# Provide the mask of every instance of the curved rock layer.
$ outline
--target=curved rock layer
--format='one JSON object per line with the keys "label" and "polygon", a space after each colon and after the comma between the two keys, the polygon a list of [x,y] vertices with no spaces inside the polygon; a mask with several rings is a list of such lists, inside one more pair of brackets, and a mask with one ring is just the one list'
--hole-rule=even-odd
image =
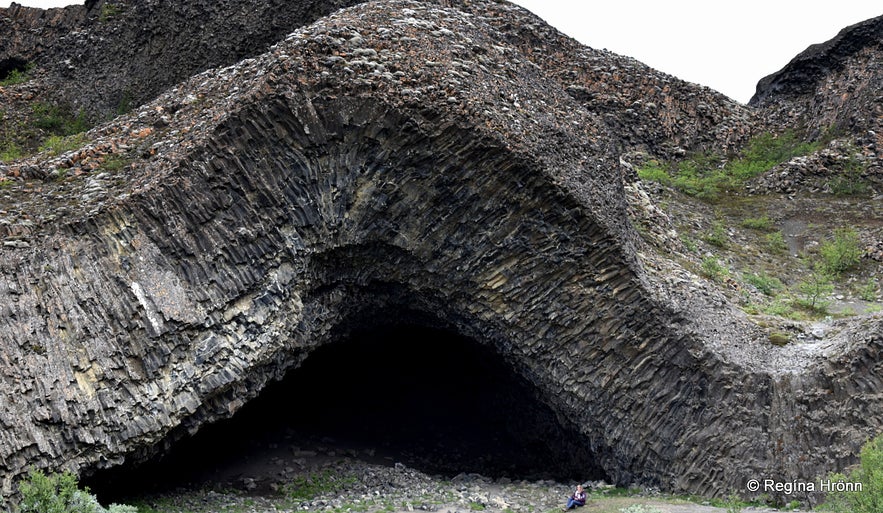
{"label": "curved rock layer", "polygon": [[[139,105],[194,74],[213,67],[228,65],[263,52],[290,32],[338,9],[360,3],[364,0],[298,1],[262,0],[244,4],[230,0],[174,2],[125,2],[101,0],[84,5],[46,10],[17,6],[0,10],[0,31],[11,36],[0,40],[0,66],[30,63],[45,82],[39,97],[103,119],[129,107]],[[439,0],[429,3],[456,8],[468,14],[481,16],[497,35],[496,45],[506,44],[515,57],[537,65],[587,109],[598,114],[616,136],[610,140],[621,151],[637,149],[668,157],[682,155],[685,150],[732,150],[749,138],[756,120],[751,111],[713,91],[651,69],[636,60],[606,51],[588,48],[564,36],[532,14],[506,2],[476,2],[464,0]],[[492,57],[476,54],[470,59],[488,69],[498,65]],[[470,81],[468,70],[454,68],[449,80]],[[509,86],[500,94],[508,94],[513,106],[518,105],[517,92]]]}
{"label": "curved rock layer", "polygon": [[[566,423],[576,426],[599,467],[613,482],[649,484],[673,491],[713,494],[741,491],[748,477],[811,478],[854,461],[857,447],[881,425],[881,324],[809,347],[774,347],[726,305],[709,305],[704,296],[675,299],[660,294],[638,259],[635,235],[627,220],[614,126],[509,42],[499,28],[525,14],[504,4],[474,2],[470,12],[420,2],[387,1],[358,5],[296,32],[265,55],[195,77],[132,115],[93,131],[94,144],[72,156],[16,164],[45,171],[67,167],[84,155],[109,151],[129,164],[120,170],[13,188],[19,223],[7,225],[0,271],[0,426],[0,467],[4,492],[31,466],[87,471],[146,456],[175,436],[231,414],[319,347],[339,339],[380,312],[411,310],[430,313],[443,325],[494,349]],[[690,104],[674,97],[668,105]]]}
{"label": "curved rock layer", "polygon": [[5,35],[0,42],[0,62],[15,60],[30,63],[48,76],[50,83],[43,96],[70,107],[72,111],[85,110],[90,116],[103,119],[150,100],[174,84],[208,68],[232,64],[241,59],[261,53],[290,32],[340,8],[356,4],[362,0],[298,1],[270,0],[245,3],[229,0],[175,2],[146,1],[91,0],[84,4],[46,10],[15,5],[7,9],[0,9],[0,31]]}

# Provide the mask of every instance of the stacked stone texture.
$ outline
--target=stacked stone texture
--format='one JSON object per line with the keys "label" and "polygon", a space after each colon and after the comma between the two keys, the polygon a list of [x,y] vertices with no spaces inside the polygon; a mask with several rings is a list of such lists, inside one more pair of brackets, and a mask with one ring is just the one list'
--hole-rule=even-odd
{"label": "stacked stone texture", "polygon": [[782,125],[804,127],[817,135],[851,133],[863,136],[870,130],[874,145],[880,142],[881,132],[880,120],[883,116],[883,98],[879,85],[883,79],[883,15],[845,28],[830,41],[810,46],[781,70],[761,80],[749,105],[765,109],[767,117]]}
{"label": "stacked stone texture", "polygon": [[[264,54],[194,76],[129,115],[92,130],[88,147],[57,158],[38,157],[6,166],[8,177],[59,176],[59,169],[71,170],[68,180],[15,180],[2,197],[4,247],[0,269],[0,485],[6,494],[29,467],[87,471],[147,456],[207,423],[232,415],[269,381],[296,367],[317,347],[338,340],[370,319],[409,310],[433,314],[436,322],[492,347],[566,422],[577,427],[603,472],[614,482],[654,485],[671,491],[721,495],[739,489],[753,476],[808,480],[853,462],[860,443],[882,426],[881,325],[849,327],[819,344],[775,347],[735,309],[700,294],[674,300],[659,293],[641,266],[626,209],[618,151],[636,146],[663,153],[672,139],[678,147],[731,144],[752,130],[750,112],[712,92],[662,75],[631,60],[580,48],[519,8],[503,3],[475,1],[459,8],[412,1],[369,2],[334,14],[296,31]],[[102,171],[109,156],[125,159],[125,167]]]}

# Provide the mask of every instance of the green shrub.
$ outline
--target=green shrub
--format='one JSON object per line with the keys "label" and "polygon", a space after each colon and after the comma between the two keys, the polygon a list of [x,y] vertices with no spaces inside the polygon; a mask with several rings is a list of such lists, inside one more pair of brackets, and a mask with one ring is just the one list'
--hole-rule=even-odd
{"label": "green shrub", "polygon": [[869,278],[865,285],[861,287],[858,292],[859,297],[863,300],[868,301],[876,301],[878,287],[877,282],[873,278]]}
{"label": "green shrub", "polygon": [[849,228],[841,228],[834,231],[834,241],[826,241],[822,243],[819,249],[819,253],[822,259],[822,268],[825,273],[836,276],[856,266],[860,261],[862,255],[862,251],[857,233],[853,230]]}
{"label": "green shrub", "polygon": [[86,119],[85,114],[81,111],[75,114],[68,109],[59,106],[44,102],[37,102],[31,105],[31,109],[35,117],[34,122],[34,126],[51,134],[65,136],[76,134],[88,130],[89,124]]}
{"label": "green shrub", "polygon": [[767,133],[756,136],[747,145],[741,154],[728,161],[721,155],[706,152],[693,154],[676,165],[662,165],[655,161],[637,171],[641,178],[672,186],[685,194],[708,200],[715,200],[721,193],[738,189],[748,180],[795,156],[808,154],[820,148],[822,144],[802,142],[792,130],[776,135]]}
{"label": "green shrub", "polygon": [[695,240],[685,235],[680,235],[680,239],[686,249],[691,252],[696,253],[698,250],[698,246]]}
{"label": "green shrub", "polygon": [[700,273],[704,276],[714,281],[719,282],[729,275],[729,271],[720,263],[716,257],[712,256],[703,258],[700,269]]}
{"label": "green shrub", "polygon": [[19,488],[22,497],[19,506],[19,512],[24,513],[61,513],[79,511],[93,511],[91,510],[75,509],[75,496],[78,492],[76,476],[67,471],[61,474],[46,475],[40,471],[31,471],[27,480],[20,483]]}
{"label": "green shrub", "polygon": [[768,216],[764,215],[764,216],[757,218],[749,218],[745,219],[741,222],[741,226],[747,228],[755,230],[766,231],[770,230],[772,227],[772,222]]}
{"label": "green shrub", "polygon": [[785,242],[783,233],[780,231],[770,233],[765,236],[767,246],[771,252],[776,253],[783,253],[787,251],[787,246]]}
{"label": "green shrub", "polygon": [[117,104],[116,113],[118,116],[123,115],[131,111],[134,105],[135,101],[130,91],[127,89],[123,91]]}
{"label": "green shrub", "polygon": [[715,220],[710,231],[703,235],[702,239],[706,242],[712,245],[723,248],[727,245],[727,240],[728,240],[726,228],[724,227],[723,223]]}
{"label": "green shrub", "polygon": [[41,471],[31,471],[27,479],[18,484],[21,498],[16,511],[20,513],[137,513],[137,508],[127,505],[111,504],[107,510],[99,504],[96,498],[85,490],[78,489],[77,477],[68,471],[58,474],[51,474],[47,475]]}
{"label": "green shrub", "polygon": [[833,195],[838,196],[860,196],[869,193],[869,187],[866,182],[862,180],[860,176],[850,175],[838,175],[828,181],[827,186]]}
{"label": "green shrub", "polygon": [[14,142],[7,142],[0,150],[0,162],[7,162],[15,160],[23,157],[24,155],[20,147]]}
{"label": "green shrub", "polygon": [[132,159],[124,155],[118,154],[110,154],[105,157],[103,162],[101,165],[101,169],[105,171],[114,172],[119,171],[132,164]]}
{"label": "green shrub", "polygon": [[30,75],[31,65],[24,69],[14,69],[8,73],[6,77],[2,80],[0,80],[0,86],[6,87],[23,83],[30,80]]}
{"label": "green shrub", "polygon": [[802,296],[795,298],[795,304],[807,310],[819,313],[825,313],[830,302],[822,300],[832,293],[834,289],[829,276],[823,272],[813,271],[808,278],[798,284],[798,290]]}
{"label": "green shrub", "polygon": [[738,176],[744,176],[750,178],[768,170],[780,163],[786,162],[794,157],[807,155],[821,148],[821,142],[807,142],[801,141],[796,132],[789,130],[779,134],[765,133],[753,137],[743,152],[743,156],[732,166],[739,171],[733,171]]}
{"label": "green shrub", "polygon": [[647,165],[638,169],[637,173],[640,179],[644,181],[651,181],[663,184],[664,185],[672,185],[672,178],[664,168],[660,166],[659,161],[651,160]]}
{"label": "green shrub", "polygon": [[41,152],[46,151],[53,155],[59,155],[63,153],[77,149],[83,146],[87,141],[84,133],[67,136],[54,135],[47,137],[39,148]]}
{"label": "green shrub", "polygon": [[745,281],[758,289],[759,291],[768,296],[774,295],[774,292],[783,288],[782,282],[778,279],[761,272],[760,274],[749,274],[745,275]]}
{"label": "green shrub", "polygon": [[829,477],[832,482],[861,483],[861,490],[829,493],[826,499],[826,504],[833,509],[840,511],[848,510],[854,513],[878,513],[883,511],[883,435],[878,435],[863,446],[860,455],[860,466],[851,472],[848,477],[840,474],[836,474]]}
{"label": "green shrub", "polygon": [[732,493],[726,500],[723,505],[725,506],[727,513],[741,513],[742,508],[745,503],[739,499],[739,497]]}

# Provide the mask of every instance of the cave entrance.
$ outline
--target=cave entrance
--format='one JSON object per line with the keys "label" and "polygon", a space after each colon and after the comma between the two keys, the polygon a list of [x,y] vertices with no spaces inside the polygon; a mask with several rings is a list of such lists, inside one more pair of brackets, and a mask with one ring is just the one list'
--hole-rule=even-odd
{"label": "cave entrance", "polygon": [[[473,472],[496,478],[579,480],[603,478],[593,463],[585,441],[572,429],[562,424],[552,410],[538,399],[534,390],[493,350],[473,340],[445,330],[412,325],[395,325],[355,333],[346,339],[316,349],[299,368],[289,372],[283,380],[268,385],[259,396],[243,407],[233,418],[204,427],[196,436],[177,443],[168,452],[134,469],[110,469],[85,480],[103,502],[179,487],[232,486],[272,481],[274,469],[302,465],[305,459],[349,456],[389,465],[399,462],[430,473],[450,476]],[[149,482],[156,488],[144,489]]]}
{"label": "cave entrance", "polygon": [[30,67],[29,62],[23,59],[14,57],[0,60],[0,81],[5,81],[12,78],[15,73],[22,74],[26,73]]}

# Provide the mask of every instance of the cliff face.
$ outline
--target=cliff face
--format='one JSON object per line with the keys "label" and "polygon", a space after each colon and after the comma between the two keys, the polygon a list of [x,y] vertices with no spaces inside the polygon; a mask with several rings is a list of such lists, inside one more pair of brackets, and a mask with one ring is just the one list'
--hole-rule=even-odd
{"label": "cliff face", "polygon": [[[342,7],[357,4],[361,0],[336,0],[332,2],[266,0],[245,4],[228,0],[209,2],[125,2],[101,1],[47,11],[19,6],[0,10],[0,30],[13,36],[0,41],[0,62],[31,63],[42,78],[41,98],[102,119],[152,99],[166,89],[207,68],[229,65],[260,53],[292,31]],[[709,147],[731,149],[746,140],[754,117],[750,111],[712,91],[692,85],[649,68],[631,58],[587,48],[566,37],[525,11],[516,12],[507,4],[478,4],[464,0],[439,0],[432,3],[465,11],[497,12],[501,15],[488,21],[498,32],[500,39],[519,51],[521,58],[544,70],[589,110],[599,114],[616,132],[615,142],[622,147],[645,149],[663,155],[677,155],[685,150]]]}
{"label": "cliff face", "polygon": [[829,41],[811,46],[797,56],[781,70],[761,80],[749,104],[765,110],[780,124],[803,125],[817,134],[830,130],[848,131],[861,134],[869,129],[880,133],[880,120],[883,116],[883,99],[879,85],[883,79],[883,15],[846,28]]}
{"label": "cliff face", "polygon": [[164,90],[207,68],[232,64],[243,58],[259,54],[293,30],[340,8],[355,4],[358,0],[298,1],[271,0],[245,3],[230,0],[182,2],[100,0],[82,5],[46,10],[17,6],[0,10],[0,30],[5,35],[0,44],[0,60],[15,59],[32,64],[48,75],[50,84],[44,97],[70,106],[73,111],[83,110],[93,117],[106,118],[132,106],[151,100]]}
{"label": "cliff face", "polygon": [[858,447],[883,419],[880,324],[845,330],[816,345],[775,347],[736,310],[699,291],[663,294],[637,258],[635,230],[629,225],[619,153],[636,147],[660,154],[735,143],[752,131],[752,113],[718,95],[652,71],[635,61],[579,47],[516,6],[480,0],[456,7],[398,0],[357,5],[299,29],[262,55],[196,75],[137,110],[91,131],[86,146],[59,157],[39,156],[4,166],[9,181],[1,195],[3,254],[0,264],[0,467],[4,492],[31,466],[87,471],[150,455],[172,438],[231,414],[320,346],[333,343],[372,318],[414,310],[491,348],[567,423],[576,427],[601,470],[614,482],[651,484],[673,491],[718,494],[741,488],[748,477],[812,478],[852,461]]}

